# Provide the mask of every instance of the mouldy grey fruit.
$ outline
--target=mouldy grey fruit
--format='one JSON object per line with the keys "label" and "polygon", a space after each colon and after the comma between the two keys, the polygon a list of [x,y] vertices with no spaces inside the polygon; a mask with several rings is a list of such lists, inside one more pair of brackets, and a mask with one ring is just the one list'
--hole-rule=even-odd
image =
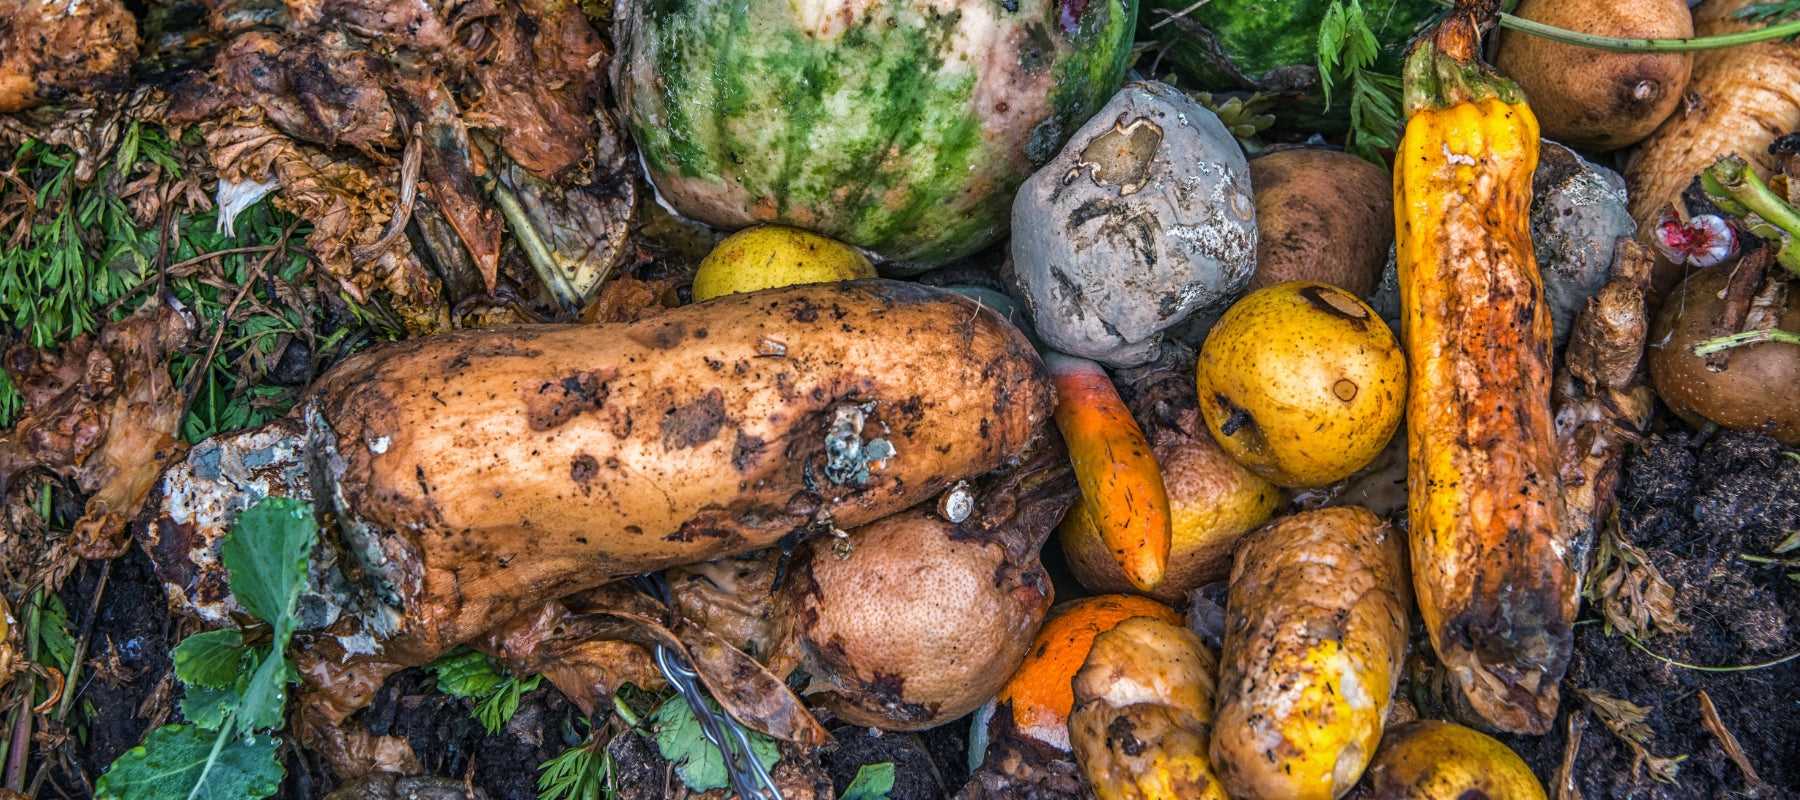
{"label": "mouldy grey fruit", "polygon": [[1253,272],[1256,246],[1255,208],[1247,163],[1234,138],[1213,113],[1165,83],[1138,82],[1127,85],[1071,139],[1059,156],[1025,183],[1013,203],[1012,276],[1034,316],[1037,332],[1051,348],[1118,366],[1140,365],[1153,357],[1162,331],[1193,316],[1218,316],[1245,290]]}
{"label": "mouldy grey fruit", "polygon": [[[1617,238],[1634,234],[1636,227],[1627,209],[1625,183],[1618,173],[1585,160],[1568,148],[1547,140],[1542,143],[1538,165],[1533,177],[1533,199],[1531,211],[1531,235],[1553,321],[1555,346],[1560,351],[1567,342],[1574,319],[1609,277]],[[1397,329],[1399,303],[1396,265],[1391,254],[1369,304]]]}

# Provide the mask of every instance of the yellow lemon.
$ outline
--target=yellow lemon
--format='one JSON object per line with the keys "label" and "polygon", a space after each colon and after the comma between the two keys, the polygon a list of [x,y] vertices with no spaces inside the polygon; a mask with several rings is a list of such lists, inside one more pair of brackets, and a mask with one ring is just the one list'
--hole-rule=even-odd
{"label": "yellow lemon", "polygon": [[693,301],[698,302],[726,295],[794,285],[831,282],[876,277],[876,271],[870,261],[854,248],[825,236],[792,227],[765,225],[742,230],[725,239],[704,259],[696,274],[692,288]]}

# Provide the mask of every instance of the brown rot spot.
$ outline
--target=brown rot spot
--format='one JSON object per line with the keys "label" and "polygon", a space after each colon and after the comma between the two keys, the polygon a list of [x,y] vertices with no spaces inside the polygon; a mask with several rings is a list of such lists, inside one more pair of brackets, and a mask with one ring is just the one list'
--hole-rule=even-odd
{"label": "brown rot spot", "polygon": [[1134,757],[1141,755],[1146,747],[1145,743],[1135,736],[1135,726],[1129,718],[1122,715],[1114,718],[1107,726],[1107,733],[1109,744],[1115,747],[1126,755]]}
{"label": "brown rot spot", "polygon": [[1348,379],[1340,379],[1333,384],[1333,394],[1346,403],[1354,400],[1358,392],[1358,387],[1356,383]]}
{"label": "brown rot spot", "polygon": [[1127,196],[1140,190],[1148,181],[1150,169],[1163,137],[1162,128],[1147,118],[1139,118],[1127,124],[1122,113],[1112,129],[1092,139],[1077,161],[1075,167],[1064,179],[1065,185],[1085,168],[1090,169],[1090,178],[1098,186],[1115,185],[1120,186],[1120,196]]}
{"label": "brown rot spot", "polygon": [[574,459],[571,466],[571,477],[577,484],[584,484],[592,480],[599,471],[599,463],[593,456],[583,453]]}
{"label": "brown rot spot", "polygon": [[1478,788],[1472,788],[1465,791],[1456,798],[1456,800],[1490,800],[1491,796],[1484,791]]}
{"label": "brown rot spot", "polygon": [[715,438],[726,422],[722,396],[719,390],[713,389],[704,396],[685,405],[669,409],[665,414],[660,426],[663,444],[666,450],[693,448],[710,441]]}
{"label": "brown rot spot", "polygon": [[1300,290],[1299,294],[1311,305],[1319,311],[1357,323],[1359,331],[1365,325],[1369,315],[1366,309],[1352,297],[1340,290],[1327,286],[1309,286]]}
{"label": "brown rot spot", "polygon": [[1245,426],[1253,424],[1254,420],[1247,410],[1234,404],[1229,398],[1221,394],[1215,394],[1215,401],[1223,408],[1229,412],[1227,419],[1220,425],[1220,433],[1224,436],[1229,437],[1234,435]]}
{"label": "brown rot spot", "polygon": [[520,393],[526,407],[527,422],[532,429],[541,431],[555,428],[580,414],[597,410],[605,403],[609,393],[607,382],[617,374],[615,368],[597,371],[582,371],[562,378],[528,383],[520,388]]}
{"label": "brown rot spot", "polygon": [[749,470],[756,466],[765,447],[765,442],[762,438],[745,433],[741,428],[737,434],[733,449],[731,461],[734,469],[741,473]]}
{"label": "brown rot spot", "polygon": [[659,350],[666,350],[674,348],[686,338],[687,334],[685,323],[678,321],[660,321],[640,327],[634,325],[628,336],[636,343]]}

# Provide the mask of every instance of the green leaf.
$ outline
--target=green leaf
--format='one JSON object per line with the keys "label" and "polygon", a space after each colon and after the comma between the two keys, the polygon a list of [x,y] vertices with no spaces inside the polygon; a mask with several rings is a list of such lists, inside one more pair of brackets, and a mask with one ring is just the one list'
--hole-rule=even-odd
{"label": "green leaf", "polygon": [[202,686],[186,687],[180,706],[182,716],[195,725],[208,730],[217,731],[238,707],[242,698],[235,687],[213,688]]}
{"label": "green leaf", "polygon": [[168,725],[150,732],[144,743],[120,756],[94,787],[96,800],[258,800],[274,795],[286,773],[277,755],[279,740],[273,737],[231,737],[228,732],[215,733],[184,725]]}
{"label": "green leaf", "polygon": [[610,762],[605,751],[596,748],[591,741],[566,751],[540,765],[541,773],[537,782],[539,800],[595,800],[601,796],[610,767]]}
{"label": "green leaf", "polygon": [[41,613],[38,631],[43,646],[57,668],[68,674],[73,660],[76,643],[69,631],[69,622],[67,610],[59,597],[53,594],[48,594]]}
{"label": "green leaf", "polygon": [[[676,695],[664,703],[652,716],[658,748],[662,755],[674,763],[677,774],[688,787],[697,792],[728,787],[729,782],[720,751],[707,741],[700,725],[684,697]],[[752,751],[765,768],[771,768],[781,759],[776,741],[752,730],[749,734]],[[709,707],[719,714],[717,707],[709,701]]]}
{"label": "green leaf", "polygon": [[189,687],[223,688],[232,686],[240,676],[246,652],[240,632],[235,630],[225,629],[194,634],[184,639],[171,651],[176,677]]}
{"label": "green leaf", "polygon": [[424,667],[436,676],[439,690],[454,697],[480,699],[491,696],[505,678],[494,660],[482,653],[460,646]]}
{"label": "green leaf", "polygon": [[248,730],[268,730],[282,728],[285,723],[284,711],[287,698],[286,685],[298,679],[296,671],[284,651],[273,651],[262,658],[243,691],[239,712],[241,727]]}
{"label": "green leaf", "polygon": [[839,800],[888,800],[888,794],[893,788],[895,780],[895,765],[890,762],[862,766]]}
{"label": "green leaf", "polygon": [[541,676],[534,675],[522,681],[515,679],[509,675],[496,688],[493,694],[477,703],[473,711],[475,718],[480,722],[490,735],[498,733],[517,711],[524,692],[535,690],[541,682]]}
{"label": "green leaf", "polygon": [[255,616],[275,628],[277,641],[283,643],[282,630],[292,631],[294,610],[307,573],[307,560],[317,539],[317,526],[309,504],[288,498],[268,497],[243,512],[221,546],[221,560],[229,572],[228,584],[238,603]]}

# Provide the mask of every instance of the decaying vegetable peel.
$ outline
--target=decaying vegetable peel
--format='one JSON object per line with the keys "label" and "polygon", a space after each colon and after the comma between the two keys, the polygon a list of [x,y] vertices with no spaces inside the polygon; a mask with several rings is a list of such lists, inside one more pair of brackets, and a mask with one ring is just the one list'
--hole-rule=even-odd
{"label": "decaying vegetable peel", "polygon": [[1069,722],[1072,746],[1096,794],[1102,800],[1174,800],[1226,800],[1228,796],[1210,768],[1208,752],[1212,726],[1217,659],[1194,633],[1178,625],[1149,617],[1135,617],[1097,636],[1082,669],[1073,679],[1075,706]]}
{"label": "decaying vegetable peel", "polygon": [[0,114],[12,113],[78,93],[124,83],[128,69],[137,56],[138,42],[136,21],[120,0],[85,0],[76,4],[54,0],[0,0],[0,67]]}
{"label": "decaying vegetable peel", "polygon": [[[456,334],[393,345],[351,358],[323,379],[296,419],[226,439],[235,449],[196,448],[214,461],[173,467],[159,486],[160,507],[139,529],[172,596],[209,603],[215,620],[231,608],[217,591],[216,542],[237,511],[263,493],[309,497],[332,524],[315,555],[311,584],[302,600],[302,628],[329,634],[316,644],[321,656],[417,665],[540,604],[624,576],[760,549],[788,536],[864,524],[931,497],[947,486],[1017,459],[1050,419],[1050,381],[1027,340],[1002,318],[958,295],[917,285],[871,280],[732,296],[623,325],[525,328]],[[305,462],[276,464],[269,446],[297,446]],[[913,342],[906,361],[886,360],[894,336]],[[837,431],[844,409],[861,424]],[[242,446],[261,434],[277,441]]]}
{"label": "decaying vegetable peel", "polygon": [[[379,291],[414,334],[453,327],[456,305],[477,296],[517,303],[536,299],[537,287],[514,287],[507,270],[535,273],[565,314],[578,310],[622,259],[637,184],[626,146],[610,116],[598,107],[609,49],[576,3],[555,0],[483,0],[446,6],[378,0],[337,0],[249,12],[224,3],[210,15],[211,34],[223,41],[209,73],[192,73],[171,88],[162,121],[199,127],[221,181],[220,197],[256,198],[273,189],[275,205],[312,223],[307,245],[346,292],[360,301]],[[501,247],[509,230],[520,247]]]}
{"label": "decaying vegetable peel", "polygon": [[[17,346],[7,354],[7,368],[25,401],[20,422],[0,438],[0,496],[10,508],[28,488],[25,477],[35,473],[56,475],[71,481],[89,498],[71,541],[75,553],[87,558],[111,558],[123,552],[127,523],[137,514],[162,468],[181,456],[186,446],[175,436],[182,399],[167,369],[168,356],[190,341],[194,325],[187,311],[174,308],[167,299],[155,298],[124,320],[107,325],[98,335],[79,337],[54,354]],[[31,569],[45,540],[35,513],[32,521],[9,517],[0,529],[0,559],[18,574]]]}
{"label": "decaying vegetable peel", "polygon": [[1411,555],[1420,613],[1437,652],[1479,714],[1502,730],[1547,733],[1555,717],[1559,683],[1571,655],[1579,573],[1572,557],[1558,472],[1554,421],[1550,405],[1552,323],[1527,226],[1539,138],[1536,122],[1515,84],[1495,74],[1479,60],[1479,31],[1493,22],[1497,1],[1462,0],[1451,14],[1416,45],[1404,72],[1408,124],[1395,158],[1395,196],[1403,333],[1411,369],[1408,411]]}

